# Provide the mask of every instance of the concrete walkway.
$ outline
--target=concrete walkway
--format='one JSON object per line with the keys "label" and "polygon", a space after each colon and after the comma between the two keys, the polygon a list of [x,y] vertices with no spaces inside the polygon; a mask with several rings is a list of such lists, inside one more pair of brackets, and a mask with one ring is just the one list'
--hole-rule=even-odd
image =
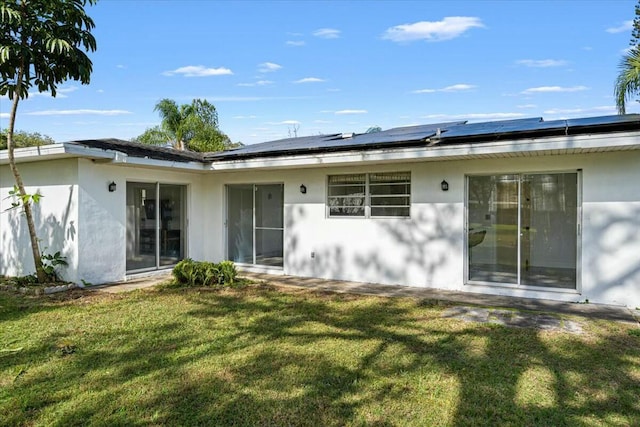
{"label": "concrete walkway", "polygon": [[[240,272],[239,276],[253,281],[262,282],[278,287],[296,288],[341,293],[347,293],[388,297],[408,297],[422,299],[437,300],[449,302],[459,306],[499,307],[526,311],[541,312],[581,316],[587,318],[608,320],[636,324],[640,321],[640,310],[631,310],[625,307],[599,304],[588,304],[570,303],[546,300],[511,297],[423,288],[394,285],[393,286],[367,283],[352,282],[260,273]],[[122,282],[89,287],[86,289],[110,293],[120,293],[155,286],[171,279],[171,271],[167,270],[148,275],[141,276]]]}
{"label": "concrete walkway", "polygon": [[241,276],[254,281],[263,281],[271,285],[343,293],[348,293],[389,297],[409,297],[423,299],[438,300],[450,302],[465,306],[502,307],[512,309],[582,316],[583,317],[637,324],[640,319],[640,312],[636,310],[631,310],[625,307],[599,304],[590,304],[570,303],[547,300],[511,297],[423,288],[394,285],[386,285],[308,278],[280,275],[272,275],[260,273],[240,272]]}
{"label": "concrete walkway", "polygon": [[104,292],[109,293],[118,293],[131,291],[155,286],[168,281],[171,280],[172,276],[171,270],[167,270],[160,272],[155,272],[152,274],[144,275],[140,275],[126,281],[92,286],[86,288],[87,290]]}

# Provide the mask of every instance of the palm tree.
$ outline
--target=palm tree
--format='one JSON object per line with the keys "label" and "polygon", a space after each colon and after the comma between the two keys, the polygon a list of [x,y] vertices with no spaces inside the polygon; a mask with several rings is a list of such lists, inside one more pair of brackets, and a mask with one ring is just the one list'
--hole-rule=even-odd
{"label": "palm tree", "polygon": [[218,119],[215,107],[206,100],[194,99],[191,104],[185,104],[178,106],[174,100],[168,99],[163,99],[155,105],[154,111],[158,111],[162,120],[161,129],[167,135],[174,140],[174,148],[184,150],[190,141],[197,136],[215,131],[219,133],[218,128]]}
{"label": "palm tree", "polygon": [[158,111],[162,121],[161,128],[174,139],[174,148],[184,150],[185,146],[185,126],[188,117],[191,113],[191,109],[189,105],[178,106],[175,101],[168,99],[163,99],[155,105],[154,111]]}
{"label": "palm tree", "polygon": [[626,102],[635,94],[640,93],[640,47],[634,46],[622,59],[619,65],[619,72],[615,85],[614,94],[616,102],[616,106],[619,114],[626,114]]}

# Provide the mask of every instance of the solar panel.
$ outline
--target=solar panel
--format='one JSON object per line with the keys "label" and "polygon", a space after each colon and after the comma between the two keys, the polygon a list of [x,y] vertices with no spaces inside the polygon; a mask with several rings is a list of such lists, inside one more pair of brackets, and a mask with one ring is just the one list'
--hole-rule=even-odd
{"label": "solar panel", "polygon": [[447,126],[464,124],[466,122],[449,122],[441,123],[394,128],[384,131],[361,134],[354,134],[350,137],[343,137],[343,134],[335,134],[290,138],[251,145],[232,150],[219,153],[208,154],[206,159],[239,157],[249,155],[271,154],[275,153],[297,151],[302,152],[306,151],[331,150],[342,148],[358,147],[370,145],[377,145],[392,144],[400,142],[412,142],[424,140],[435,135],[437,130]]}
{"label": "solar panel", "polygon": [[178,151],[168,148],[147,145],[112,139],[75,141],[74,143],[92,147],[120,151],[132,156],[181,161],[207,161],[297,153],[331,151],[401,146],[423,142],[428,138],[438,137],[439,144],[461,142],[475,142],[522,137],[523,135],[578,134],[597,130],[601,132],[614,128],[618,130],[640,128],[640,114],[630,114],[561,120],[545,121],[540,117],[479,123],[469,123],[465,121],[449,122],[394,128],[379,132],[360,134],[334,134],[289,138],[250,145],[222,152],[201,154],[187,151]]}
{"label": "solar panel", "polygon": [[617,115],[607,116],[593,117],[570,119],[566,120],[569,127],[587,126],[612,124],[617,124],[639,122],[640,124],[640,114],[629,114],[627,115]]}

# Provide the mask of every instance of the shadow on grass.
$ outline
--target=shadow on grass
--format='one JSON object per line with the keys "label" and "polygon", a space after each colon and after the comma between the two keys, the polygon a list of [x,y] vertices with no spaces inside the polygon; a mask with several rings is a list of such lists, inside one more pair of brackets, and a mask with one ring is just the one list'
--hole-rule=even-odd
{"label": "shadow on grass", "polygon": [[[593,326],[594,332],[583,336],[467,323],[440,318],[441,308],[408,300],[301,292],[280,293],[263,286],[231,290],[173,289],[138,293],[107,304],[98,304],[59,313],[63,328],[52,327],[22,353],[0,356],[0,372],[14,372],[24,366],[28,373],[5,385],[0,393],[0,409],[6,416],[0,423],[66,425],[106,424],[235,425],[506,425],[636,424],[640,419],[637,391],[640,386],[640,341],[621,326],[602,324]],[[76,350],[66,356],[59,348],[67,339]],[[14,320],[28,325],[29,318]]]}

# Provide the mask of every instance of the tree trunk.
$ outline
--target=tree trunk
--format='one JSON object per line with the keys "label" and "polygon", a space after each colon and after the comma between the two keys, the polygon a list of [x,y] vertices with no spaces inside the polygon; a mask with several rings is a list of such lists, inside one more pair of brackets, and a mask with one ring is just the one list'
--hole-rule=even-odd
{"label": "tree trunk", "polygon": [[27,199],[24,185],[16,164],[14,153],[13,135],[18,104],[19,102],[24,71],[24,67],[21,67],[18,72],[16,89],[13,95],[12,106],[7,137],[7,145],[10,168],[13,174],[19,193],[20,201],[24,210],[31,243],[31,246],[37,278],[39,283],[44,283],[48,279],[43,267],[41,256],[33,218],[33,212],[31,208],[31,202]]}

